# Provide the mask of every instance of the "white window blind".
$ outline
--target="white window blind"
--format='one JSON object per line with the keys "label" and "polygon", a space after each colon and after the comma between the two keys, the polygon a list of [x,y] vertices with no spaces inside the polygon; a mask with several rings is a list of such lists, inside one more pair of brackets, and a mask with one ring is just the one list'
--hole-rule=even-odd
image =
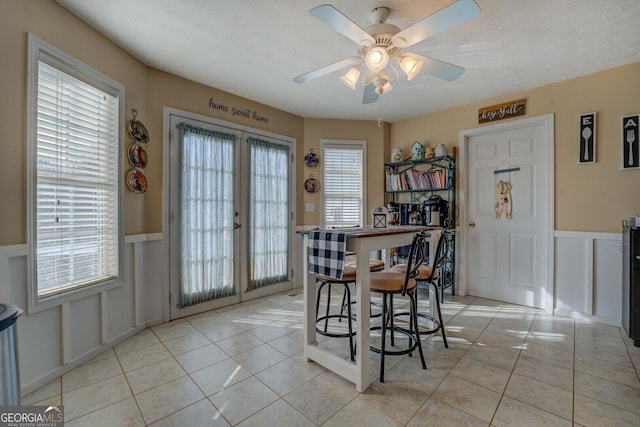
{"label": "white window blind", "polygon": [[363,188],[363,145],[359,144],[324,144],[323,207],[323,227],[344,227],[364,225],[363,207],[364,201]]}
{"label": "white window blind", "polygon": [[[37,80],[35,134],[35,148],[34,175],[31,191],[35,191],[32,214],[34,228],[31,233],[31,243],[35,248],[35,262],[34,268],[38,299],[69,290],[113,280],[119,277],[120,244],[119,215],[119,135],[120,129],[119,92],[109,93],[100,88],[103,84],[90,82],[90,78],[81,80],[61,70],[71,70],[54,59],[41,54],[37,64]],[[81,78],[82,71],[73,70]]]}

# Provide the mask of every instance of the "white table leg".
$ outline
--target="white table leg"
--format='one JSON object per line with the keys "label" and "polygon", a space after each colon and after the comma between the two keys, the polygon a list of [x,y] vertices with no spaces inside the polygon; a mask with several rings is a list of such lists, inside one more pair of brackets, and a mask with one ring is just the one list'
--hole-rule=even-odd
{"label": "white table leg", "polygon": [[356,285],[357,289],[356,304],[356,363],[358,368],[357,372],[356,387],[357,391],[362,392],[368,388],[369,384],[369,372],[370,332],[370,301],[369,278],[370,274],[369,267],[369,252],[361,249],[357,251],[356,255],[357,265],[356,277],[357,281]]}
{"label": "white table leg", "polygon": [[314,275],[310,274],[308,268],[308,235],[304,234],[303,255],[303,278],[304,312],[304,355],[307,360],[310,360],[308,345],[315,344],[316,340],[315,321],[316,317],[315,300],[316,296],[315,287],[315,279]]}

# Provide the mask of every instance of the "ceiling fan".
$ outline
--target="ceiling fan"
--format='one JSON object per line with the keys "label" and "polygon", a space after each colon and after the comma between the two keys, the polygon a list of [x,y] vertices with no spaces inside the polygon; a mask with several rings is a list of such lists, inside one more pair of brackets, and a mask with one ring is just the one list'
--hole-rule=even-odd
{"label": "ceiling fan", "polygon": [[464,68],[428,57],[406,51],[404,49],[442,32],[468,21],[480,15],[480,9],[474,0],[459,0],[403,30],[394,25],[386,23],[391,10],[386,7],[375,7],[370,14],[371,26],[363,29],[331,5],[327,4],[312,8],[309,13],[330,27],[358,44],[357,56],[353,56],[300,75],[293,78],[295,83],[304,83],[344,68],[351,67],[340,79],[343,83],[354,90],[364,68],[362,83],[365,87],[363,98],[363,104],[375,103],[381,94],[387,93],[392,89],[391,82],[400,78],[398,67],[406,74],[408,80],[412,80],[423,68],[428,73],[444,80],[452,81],[456,79],[464,72]]}

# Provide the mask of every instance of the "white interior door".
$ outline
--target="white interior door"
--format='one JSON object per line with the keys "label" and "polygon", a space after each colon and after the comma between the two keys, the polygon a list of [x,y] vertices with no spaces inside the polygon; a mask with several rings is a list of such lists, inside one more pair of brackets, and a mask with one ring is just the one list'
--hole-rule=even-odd
{"label": "white interior door", "polygon": [[[552,298],[550,243],[552,232],[552,185],[553,116],[526,119],[460,133],[466,160],[464,213],[462,225],[464,234],[461,263],[469,294],[476,296],[540,308],[549,308]],[[510,187],[510,192],[504,193],[505,187]]]}

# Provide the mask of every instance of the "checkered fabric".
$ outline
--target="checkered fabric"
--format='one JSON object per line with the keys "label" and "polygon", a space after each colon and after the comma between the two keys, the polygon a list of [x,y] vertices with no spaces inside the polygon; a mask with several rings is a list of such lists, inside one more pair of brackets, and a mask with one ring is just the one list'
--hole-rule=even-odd
{"label": "checkered fabric", "polygon": [[309,259],[309,270],[311,273],[318,274],[341,280],[343,275],[346,245],[346,234],[332,231],[313,231],[309,233],[308,245]]}

